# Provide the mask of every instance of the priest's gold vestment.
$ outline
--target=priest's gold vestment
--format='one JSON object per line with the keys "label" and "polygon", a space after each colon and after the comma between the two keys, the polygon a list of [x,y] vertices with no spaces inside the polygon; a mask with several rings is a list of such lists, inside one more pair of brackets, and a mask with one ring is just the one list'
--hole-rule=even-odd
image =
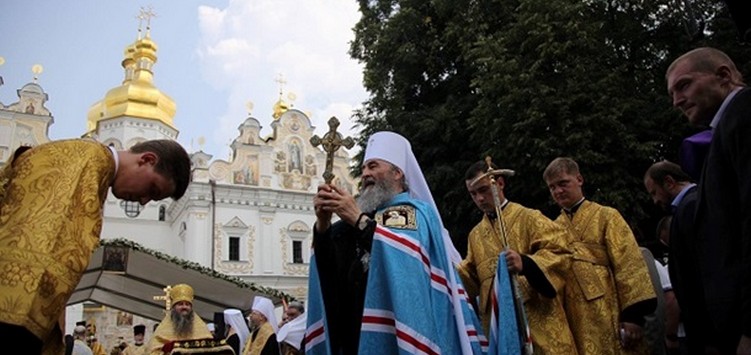
{"label": "priest's gold vestment", "polygon": [[62,349],[62,335],[57,324],[72,293],[89,263],[92,252],[98,245],[102,222],[103,205],[115,173],[115,161],[109,148],[92,140],[73,139],[46,143],[28,150],[6,165],[0,173],[0,255],[0,321],[24,327],[43,341],[45,350],[51,347]]}
{"label": "priest's gold vestment", "polygon": [[[515,251],[532,259],[556,291],[556,298],[546,298],[533,288],[524,276],[518,276],[519,286],[530,326],[535,354],[576,354],[576,347],[564,312],[563,303],[565,275],[571,263],[570,252],[566,247],[570,241],[570,236],[566,229],[562,228],[536,210],[527,208],[517,203],[509,202],[502,211],[510,248]],[[468,240],[468,252],[458,269],[468,293],[473,301],[478,294],[480,298],[479,311],[485,334],[489,335],[489,326],[491,309],[490,298],[499,255],[503,249],[497,222],[484,216],[482,221],[471,231]]]}
{"label": "priest's gold vestment", "polygon": [[206,324],[198,315],[194,313],[192,325],[192,330],[191,334],[183,335],[177,335],[175,332],[175,327],[170,316],[169,311],[167,314],[159,324],[151,338],[146,346],[146,353],[153,355],[162,355],[165,353],[161,350],[165,344],[175,341],[179,341],[203,339],[214,339]]}
{"label": "priest's gold vestment", "polygon": [[571,328],[577,343],[579,354],[648,354],[646,340],[632,351],[626,351],[620,346],[619,323],[619,314],[626,308],[636,303],[656,297],[646,265],[631,229],[617,210],[586,200],[581,205],[571,219],[563,210],[555,222],[569,228],[574,239],[570,249],[574,252],[572,264],[572,272],[566,288],[566,310]]}
{"label": "priest's gold vestment", "polygon": [[274,335],[274,330],[269,322],[266,322],[259,328],[254,340],[252,336],[248,340],[243,350],[242,351],[242,355],[260,355],[266,344],[271,336]]}

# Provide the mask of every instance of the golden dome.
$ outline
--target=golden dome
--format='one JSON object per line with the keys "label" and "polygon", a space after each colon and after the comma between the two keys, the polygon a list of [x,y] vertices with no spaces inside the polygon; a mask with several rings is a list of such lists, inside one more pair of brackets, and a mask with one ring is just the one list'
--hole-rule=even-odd
{"label": "golden dome", "polygon": [[89,132],[95,130],[99,121],[122,116],[128,116],[156,120],[176,129],[173,120],[176,110],[176,104],[172,99],[154,86],[152,68],[157,60],[157,46],[147,34],[145,37],[126,47],[122,64],[125,71],[125,77],[121,85],[108,91],[104,98],[90,107],[87,117],[87,128]]}
{"label": "golden dome", "polygon": [[279,119],[284,112],[285,112],[289,109],[289,105],[281,98],[274,104],[273,109],[273,115],[274,119]]}

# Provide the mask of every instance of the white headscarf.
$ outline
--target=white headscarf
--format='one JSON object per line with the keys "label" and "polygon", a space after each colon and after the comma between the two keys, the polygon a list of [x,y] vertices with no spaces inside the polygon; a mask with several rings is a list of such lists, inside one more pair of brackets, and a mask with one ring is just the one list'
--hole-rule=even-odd
{"label": "white headscarf", "polygon": [[240,341],[240,350],[244,349],[245,344],[248,338],[249,338],[250,332],[245,319],[241,311],[237,309],[227,309],[223,311],[224,316],[224,320],[225,324],[230,326],[235,332],[238,336]]}
{"label": "white headscarf", "polygon": [[400,135],[393,132],[383,131],[373,134],[369,139],[365,152],[363,162],[366,163],[372,159],[380,159],[388,162],[398,167],[404,173],[406,181],[409,186],[409,193],[410,197],[420,200],[429,204],[434,210],[439,219],[441,229],[445,248],[452,265],[461,262],[461,256],[455,248],[447,230],[444,227],[438,210],[433,198],[430,190],[419,165],[411,149],[411,145],[407,139]]}
{"label": "white headscarf", "polygon": [[260,296],[255,296],[252,307],[252,311],[257,311],[264,315],[272,326],[275,334],[278,332],[278,323],[274,311],[275,308],[272,301],[270,299]]}

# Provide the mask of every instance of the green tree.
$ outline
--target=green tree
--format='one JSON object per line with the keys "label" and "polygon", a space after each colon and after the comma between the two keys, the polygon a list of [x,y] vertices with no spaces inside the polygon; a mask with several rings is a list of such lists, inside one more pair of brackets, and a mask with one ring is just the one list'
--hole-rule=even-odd
{"label": "green tree", "polygon": [[365,64],[364,83],[371,96],[356,117],[363,129],[362,142],[374,131],[386,129],[401,133],[409,139],[431,187],[445,224],[462,252],[467,233],[480,217],[464,188],[463,171],[473,162],[489,154],[497,164],[518,172],[509,181],[506,193],[512,200],[550,212],[554,209],[540,175],[549,161],[558,156],[570,156],[579,161],[586,179],[586,194],[589,198],[618,208],[635,228],[655,213],[642,185],[643,173],[652,162],[662,159],[675,160],[681,139],[693,131],[672,107],[666,92],[665,70],[671,61],[686,50],[701,45],[712,45],[725,50],[739,63],[749,63],[748,49],[738,46],[736,33],[721,1],[627,0],[462,0],[456,1],[360,0],[361,19],[356,27],[350,54]]}

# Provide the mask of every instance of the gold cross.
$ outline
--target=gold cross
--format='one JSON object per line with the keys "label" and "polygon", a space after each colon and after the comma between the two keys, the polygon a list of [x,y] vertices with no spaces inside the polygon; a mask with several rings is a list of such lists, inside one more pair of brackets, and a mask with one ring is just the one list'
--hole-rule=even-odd
{"label": "gold cross", "polygon": [[333,162],[335,153],[342,145],[348,149],[352,148],[355,142],[351,137],[343,138],[340,132],[335,131],[340,124],[337,118],[332,116],[328,122],[330,128],[328,132],[321,138],[316,135],[310,138],[310,143],[315,147],[321,145],[326,153],[326,166],[323,175],[326,184],[330,184],[334,177],[333,170]]}
{"label": "gold cross", "polygon": [[165,301],[165,308],[166,310],[170,310],[171,306],[171,300],[170,295],[171,287],[172,286],[168,285],[162,290],[164,291],[164,295],[157,296],[153,296],[153,299],[157,301]]}

